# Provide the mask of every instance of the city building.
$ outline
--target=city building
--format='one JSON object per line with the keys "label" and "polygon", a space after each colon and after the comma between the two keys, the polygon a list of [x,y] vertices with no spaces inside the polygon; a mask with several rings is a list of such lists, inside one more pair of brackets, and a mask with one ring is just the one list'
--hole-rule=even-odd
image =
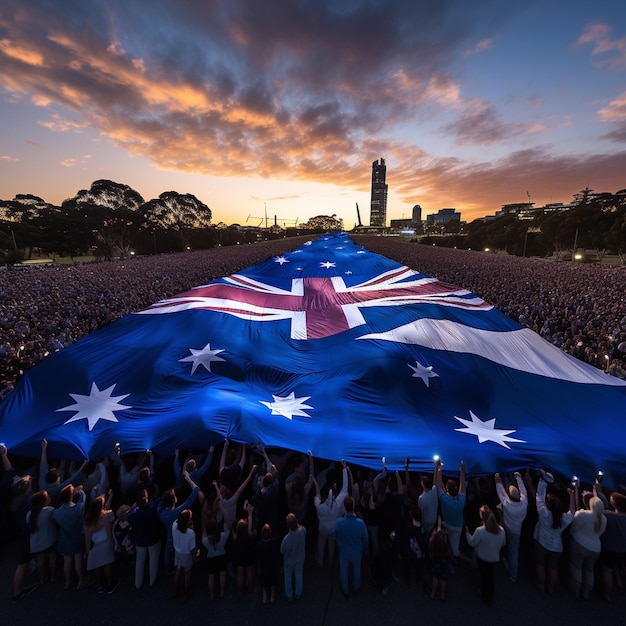
{"label": "city building", "polygon": [[419,204],[415,204],[412,210],[412,221],[414,226],[417,227],[421,226],[422,214],[422,208]]}
{"label": "city building", "polygon": [[370,227],[385,228],[386,223],[388,187],[386,180],[386,167],[384,158],[380,159],[372,163],[371,207],[370,216]]}
{"label": "city building", "polygon": [[454,208],[444,208],[439,210],[437,214],[431,214],[427,215],[426,221],[428,226],[443,226],[447,223],[453,220],[461,221],[461,213],[456,211]]}

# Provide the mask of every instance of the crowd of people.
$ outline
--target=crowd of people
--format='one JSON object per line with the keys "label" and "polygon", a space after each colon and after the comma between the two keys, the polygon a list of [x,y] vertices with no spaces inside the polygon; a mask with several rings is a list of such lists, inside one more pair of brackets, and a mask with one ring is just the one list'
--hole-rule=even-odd
{"label": "crowd of people", "polygon": [[296,244],[293,239],[261,242],[254,245],[222,247],[200,251],[86,263],[39,265],[0,270],[0,400],[10,393],[21,375],[48,355],[74,343],[84,336],[132,312],[145,309],[157,301],[230,274],[294,248]]}
{"label": "crowd of people", "polygon": [[526,258],[483,252],[418,245],[380,237],[364,237],[358,240],[369,249],[442,281],[468,289],[522,325],[533,330],[565,352],[612,375],[626,380],[626,268],[619,266],[559,262],[549,259]]}
{"label": "crowd of people", "polygon": [[[122,455],[117,447],[106,459],[80,464],[49,460],[47,442],[43,440],[39,464],[30,459],[32,467],[14,467],[7,448],[1,443],[0,513],[7,537],[18,543],[12,594],[15,604],[58,575],[66,589],[91,587],[101,594],[113,594],[121,583],[140,588],[168,579],[171,596],[187,603],[198,587],[210,603],[231,594],[238,598],[258,593],[262,604],[297,601],[305,591],[304,565],[307,558],[333,575],[333,563],[338,560],[339,589],[347,599],[360,594],[362,574],[368,572],[383,595],[394,585],[421,590],[433,601],[446,601],[457,567],[474,565],[482,601],[489,606],[497,593],[497,565],[502,561],[513,584],[522,576],[531,576],[540,594],[553,594],[558,584],[569,587],[570,594],[584,602],[594,592],[611,602],[616,580],[621,588],[626,564],[626,494],[605,489],[599,480],[583,489],[577,480],[567,483],[545,471],[467,479],[463,460],[453,478],[445,475],[442,462],[437,459],[430,474],[411,473],[408,458],[404,472],[387,470],[383,458],[379,472],[278,449],[269,454],[265,447],[223,443],[205,450],[177,451],[167,459],[150,453]],[[29,567],[35,572],[39,583],[27,583]]]}
{"label": "crowd of people", "polygon": [[[497,591],[495,568],[502,556],[512,582],[521,574],[519,554],[532,554],[532,576],[541,593],[552,594],[567,563],[570,592],[584,600],[595,588],[610,601],[614,581],[623,577],[626,553],[626,496],[594,484],[581,493],[578,484],[564,485],[548,474],[466,479],[463,464],[456,480],[444,478],[442,465],[436,464],[431,475],[390,472],[382,465],[380,473],[275,450],[271,461],[264,448],[222,445],[218,459],[213,449],[165,458],[121,455],[118,448],[105,459],[76,466],[60,461],[50,466],[46,441],[37,467],[13,467],[7,449],[1,444],[0,516],[20,544],[12,595],[17,603],[35,587],[26,583],[28,568],[35,568],[41,584],[62,572],[65,588],[94,586],[102,593],[112,593],[129,572],[136,589],[172,574],[172,594],[189,600],[194,576],[205,576],[209,600],[221,598],[230,584],[239,598],[259,589],[264,603],[276,602],[280,589],[287,601],[297,601],[304,591],[303,565],[307,557],[326,569],[338,558],[340,589],[347,598],[360,591],[362,570],[367,569],[384,595],[393,584],[419,582],[430,599],[445,600],[457,566],[468,558],[476,565],[482,600],[489,605]],[[22,374],[53,351],[61,350],[94,330],[164,298],[286,252],[300,243],[291,239],[246,246],[105,262],[0,271],[0,399],[9,394]],[[623,268],[569,264],[415,245],[384,238],[358,238],[357,243],[426,274],[469,289],[566,352],[611,374],[626,379],[626,273]]]}
{"label": "crowd of people", "polygon": [[[155,302],[296,248],[299,241],[292,238],[249,245],[114,261],[24,268],[0,271],[0,400],[10,393],[22,373],[50,354],[71,344],[92,331],[132,312],[145,309]],[[612,375],[626,379],[626,271],[620,267],[576,264],[417,245],[381,237],[361,237],[356,240],[367,248],[441,280],[470,290],[566,352]]]}

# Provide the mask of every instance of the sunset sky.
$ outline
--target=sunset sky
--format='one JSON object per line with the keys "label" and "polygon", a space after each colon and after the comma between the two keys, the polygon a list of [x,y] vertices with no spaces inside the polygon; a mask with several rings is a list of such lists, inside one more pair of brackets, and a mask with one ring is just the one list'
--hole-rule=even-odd
{"label": "sunset sky", "polygon": [[621,0],[541,0],[537,1],[463,0],[2,0],[0,7],[0,199],[9,200],[19,193],[32,193],[56,205],[102,177],[131,186],[147,200],[169,190],[194,194],[212,209],[214,222],[259,224],[265,213],[287,226],[320,214],[336,214],[348,229],[354,226],[358,201],[363,222],[368,224],[372,160],[386,158],[389,189],[388,219],[410,217],[413,204],[421,204],[423,215],[454,206],[465,221],[495,213],[502,204],[516,202],[567,202],[582,188],[613,192],[626,188],[626,3]]}

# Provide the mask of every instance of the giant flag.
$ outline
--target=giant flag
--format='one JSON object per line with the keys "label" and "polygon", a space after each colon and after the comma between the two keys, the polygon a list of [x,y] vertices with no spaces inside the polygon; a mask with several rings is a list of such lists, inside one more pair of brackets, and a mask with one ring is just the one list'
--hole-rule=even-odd
{"label": "giant flag", "polygon": [[205,446],[225,440],[306,451],[318,456],[378,468],[384,456],[389,469],[400,469],[408,457],[413,470],[430,471],[434,454],[440,456],[449,470],[465,460],[468,473],[483,474],[539,466],[591,480],[600,468],[614,485],[626,481],[626,429],[621,422],[626,405],[626,383],[568,356],[467,290],[445,283],[355,245],[346,233],[324,236],[239,273],[210,282],[121,319],[49,357],[22,377],[16,390],[0,404],[0,437],[13,453],[37,456],[41,439],[48,439],[50,454],[60,458],[94,458],[105,456],[118,441],[124,452],[151,450],[170,456],[176,448]]}

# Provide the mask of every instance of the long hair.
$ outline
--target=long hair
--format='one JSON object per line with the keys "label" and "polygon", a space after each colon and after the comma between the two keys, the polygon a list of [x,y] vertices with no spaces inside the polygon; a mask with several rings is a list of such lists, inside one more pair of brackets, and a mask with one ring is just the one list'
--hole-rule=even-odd
{"label": "long hair", "polygon": [[431,559],[448,559],[452,558],[452,550],[448,533],[444,528],[438,528],[432,533],[429,543],[429,551]]}
{"label": "long hair", "polygon": [[491,508],[487,505],[483,505],[480,509],[480,517],[487,531],[492,534],[499,534],[500,528],[496,517],[494,513]]}
{"label": "long hair", "polygon": [[237,522],[235,531],[236,533],[236,541],[237,545],[241,546],[245,546],[249,539],[248,522],[245,518],[242,518]]}
{"label": "long hair", "polygon": [[185,509],[179,513],[177,520],[177,527],[180,532],[184,534],[187,530],[191,522],[192,517],[192,513],[190,509]]}
{"label": "long hair", "polygon": [[48,493],[45,489],[37,492],[32,496],[30,517],[29,524],[31,533],[38,531],[38,518],[42,509],[50,503],[50,498]]}
{"label": "long hair", "polygon": [[604,504],[600,498],[595,496],[589,499],[589,509],[593,512],[595,520],[594,525],[594,532],[599,533],[601,529],[602,525],[602,519],[604,515]]}
{"label": "long hair", "polygon": [[553,494],[548,494],[546,498],[546,505],[548,509],[552,515],[552,529],[558,529],[561,527],[562,511],[562,503],[560,499]]}
{"label": "long hair", "polygon": [[85,516],[84,524],[88,527],[93,526],[97,523],[101,516],[104,509],[104,496],[101,495],[92,500],[89,505],[87,512]]}
{"label": "long hair", "polygon": [[60,490],[59,495],[59,501],[63,504],[69,504],[72,500],[74,493],[74,488],[72,484],[68,484]]}

